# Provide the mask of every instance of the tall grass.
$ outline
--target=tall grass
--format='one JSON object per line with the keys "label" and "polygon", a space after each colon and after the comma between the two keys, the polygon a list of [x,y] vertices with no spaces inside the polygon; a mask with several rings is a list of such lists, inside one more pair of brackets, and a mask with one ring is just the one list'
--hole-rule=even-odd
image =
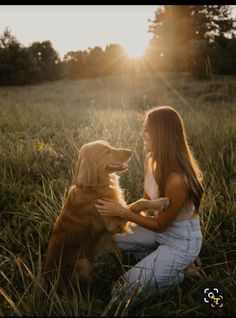
{"label": "tall grass", "polygon": [[[0,256],[0,315],[90,316],[157,315],[223,315],[228,316],[236,313],[236,203],[236,191],[235,187],[236,173],[236,113],[235,78],[219,78],[209,81],[197,81],[186,75],[160,74],[154,76],[122,77],[77,81],[62,81],[33,86],[0,88],[0,105],[1,109],[0,128]],[[175,107],[180,113],[184,120],[190,145],[203,171],[205,192],[200,211],[203,236],[203,244],[200,255],[209,281],[218,281],[224,286],[225,296],[224,308],[207,313],[200,305],[198,299],[198,289],[206,280],[193,278],[185,279],[181,286],[170,289],[165,295],[159,295],[157,291],[149,290],[144,293],[134,295],[132,299],[126,300],[110,294],[112,284],[124,270],[113,258],[102,259],[98,263],[96,272],[90,287],[72,295],[58,295],[55,284],[49,291],[45,289],[44,282],[41,275],[42,265],[47,248],[51,228],[60,210],[73,176],[75,163],[80,147],[85,143],[98,139],[105,139],[113,145],[130,148],[133,152],[128,171],[119,177],[128,203],[141,197],[143,189],[143,160],[145,155],[139,134],[146,110],[157,105],[169,105]],[[126,266],[132,266],[128,261]]]}

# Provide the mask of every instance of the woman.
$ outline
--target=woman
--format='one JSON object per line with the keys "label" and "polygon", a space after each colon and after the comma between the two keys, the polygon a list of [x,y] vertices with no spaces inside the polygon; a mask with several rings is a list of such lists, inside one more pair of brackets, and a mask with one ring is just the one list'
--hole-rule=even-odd
{"label": "woman", "polygon": [[116,240],[121,250],[134,252],[140,262],[123,274],[115,285],[115,289],[124,287],[127,295],[140,287],[156,287],[163,293],[171,284],[178,285],[184,280],[184,271],[197,257],[200,251],[202,243],[202,236],[198,212],[203,192],[201,183],[202,175],[200,170],[187,143],[183,122],[178,112],[171,107],[165,106],[155,108],[147,112],[142,133],[144,148],[148,153],[145,160],[144,198],[154,200],[161,196],[170,198],[170,206],[164,211],[160,212],[154,217],[137,214],[131,211],[132,204],[127,207],[106,198],[98,200],[96,206],[97,210],[104,215],[119,216],[135,224],[128,233],[117,235]]}

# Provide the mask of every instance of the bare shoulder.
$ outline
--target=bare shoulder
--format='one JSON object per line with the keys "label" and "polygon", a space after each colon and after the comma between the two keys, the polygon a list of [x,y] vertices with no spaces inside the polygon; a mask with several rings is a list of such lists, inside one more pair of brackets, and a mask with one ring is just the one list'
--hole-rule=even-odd
{"label": "bare shoulder", "polygon": [[189,193],[188,189],[184,181],[184,176],[177,172],[172,172],[168,177],[165,190],[165,197],[169,198],[171,203],[171,207],[168,209],[175,211],[174,214],[178,212],[186,201],[188,197]]}
{"label": "bare shoulder", "polygon": [[174,171],[168,176],[167,181],[167,186],[169,189],[176,188],[184,190],[187,190],[186,184],[184,178],[184,176],[177,172]]}

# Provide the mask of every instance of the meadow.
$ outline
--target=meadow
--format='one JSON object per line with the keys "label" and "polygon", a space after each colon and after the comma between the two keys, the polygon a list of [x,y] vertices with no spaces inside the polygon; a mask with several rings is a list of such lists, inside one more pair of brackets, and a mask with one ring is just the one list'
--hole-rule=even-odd
{"label": "meadow", "polygon": [[[0,276],[0,316],[178,316],[232,316],[236,314],[236,79],[228,77],[215,77],[211,80],[197,80],[186,74],[174,74],[163,73],[153,75],[109,77],[90,80],[65,80],[21,87],[0,87]],[[189,143],[198,161],[204,176],[203,184],[205,192],[200,209],[203,243],[200,255],[207,278],[187,277],[181,285],[168,291],[163,295],[159,295],[155,290],[136,296],[128,301],[111,297],[110,293],[112,284],[123,270],[112,257],[98,262],[94,280],[90,288],[72,296],[65,294],[59,296],[53,287],[49,292],[45,290],[41,275],[42,263],[45,255],[52,226],[60,210],[72,180],[79,149],[85,143],[99,139],[108,140],[113,146],[130,148],[133,152],[128,171],[120,175],[120,183],[124,190],[125,198],[128,204],[141,197],[143,192],[143,162],[145,155],[139,133],[142,127],[145,111],[157,105],[168,105],[174,107],[181,115],[184,121]],[[199,288],[203,283],[218,281],[224,288],[224,307],[207,310],[200,305],[198,297]]]}

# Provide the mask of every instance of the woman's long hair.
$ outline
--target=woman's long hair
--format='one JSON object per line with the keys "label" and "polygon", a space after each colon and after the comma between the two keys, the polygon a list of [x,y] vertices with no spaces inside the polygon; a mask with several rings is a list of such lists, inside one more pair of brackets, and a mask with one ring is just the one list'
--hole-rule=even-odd
{"label": "woman's long hair", "polygon": [[158,185],[160,196],[165,196],[165,189],[168,176],[171,172],[175,171],[181,174],[189,191],[189,199],[191,199],[197,211],[198,211],[203,193],[203,188],[201,184],[202,178],[202,173],[189,147],[186,136],[183,122],[178,112],[171,107],[167,106],[161,106],[148,111],[146,117],[147,128],[152,140],[152,167],[155,179]]}

